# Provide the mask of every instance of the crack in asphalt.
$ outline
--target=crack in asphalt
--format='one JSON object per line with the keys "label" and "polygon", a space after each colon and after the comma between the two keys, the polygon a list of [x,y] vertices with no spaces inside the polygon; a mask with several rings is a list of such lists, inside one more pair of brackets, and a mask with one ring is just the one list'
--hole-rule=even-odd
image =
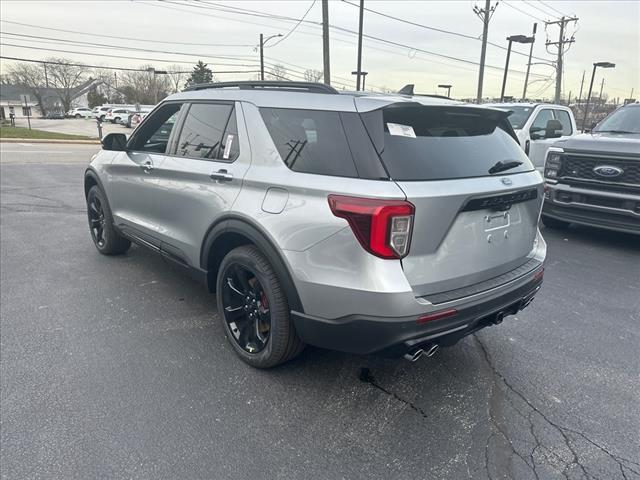
{"label": "crack in asphalt", "polygon": [[[537,453],[543,450],[563,464],[565,468],[560,472],[565,478],[569,479],[569,471],[573,466],[577,466],[585,478],[598,478],[592,473],[588,472],[585,466],[580,463],[579,455],[568,434],[572,434],[580,437],[605,454],[617,464],[623,479],[627,479],[625,469],[635,474],[640,475],[631,465],[640,467],[638,463],[615,454],[591,439],[581,432],[554,422],[531,402],[523,393],[516,389],[494,365],[485,346],[477,336],[473,335],[483,353],[485,360],[492,372],[495,379],[499,379],[509,391],[522,400],[532,411],[525,417],[517,408],[513,407],[529,423],[529,431],[535,442],[535,445],[529,454],[530,461],[525,460],[521,453],[516,451],[512,441],[496,420],[489,405],[489,417],[496,430],[509,444],[514,454],[523,460],[538,480],[535,457]],[[544,445],[539,437],[535,432],[535,423],[532,417],[534,413],[538,415],[560,435],[568,451],[572,457],[568,462],[550,448]],[[490,441],[497,434],[493,431],[487,439],[485,447],[485,457],[487,473],[489,474],[489,459],[488,452]],[[491,396],[495,395],[492,388]],[[506,397],[510,404],[514,404]]]}
{"label": "crack in asphalt", "polygon": [[361,368],[359,373],[359,377],[360,381],[367,383],[386,394],[394,398],[398,401],[406,405],[416,412],[425,419],[429,418],[426,412],[419,407],[407,400],[390,391],[382,386],[376,382],[375,378],[370,374],[369,368]]}

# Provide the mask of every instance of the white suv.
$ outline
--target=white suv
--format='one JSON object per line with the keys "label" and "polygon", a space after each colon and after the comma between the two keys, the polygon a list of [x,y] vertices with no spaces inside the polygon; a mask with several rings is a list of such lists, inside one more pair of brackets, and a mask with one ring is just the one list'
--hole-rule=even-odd
{"label": "white suv", "polygon": [[93,117],[93,113],[91,109],[87,107],[80,107],[70,110],[67,114],[67,116],[78,119],[83,118],[91,118]]}

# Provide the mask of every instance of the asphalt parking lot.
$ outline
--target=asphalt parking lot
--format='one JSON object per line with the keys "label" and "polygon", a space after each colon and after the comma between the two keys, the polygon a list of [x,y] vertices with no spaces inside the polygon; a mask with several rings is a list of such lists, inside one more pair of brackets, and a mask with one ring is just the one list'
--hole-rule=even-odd
{"label": "asphalt parking lot", "polygon": [[1,478],[44,478],[244,478],[581,479],[640,479],[640,241],[635,237],[583,228],[544,232],[549,248],[544,288],[528,309],[433,356],[417,362],[354,356],[309,347],[298,359],[271,371],[257,371],[239,361],[224,338],[216,314],[215,299],[200,286],[147,251],[134,246],[125,256],[108,258],[97,254],[87,230],[82,184],[83,171],[96,145],[1,144],[1,329],[0,374]]}

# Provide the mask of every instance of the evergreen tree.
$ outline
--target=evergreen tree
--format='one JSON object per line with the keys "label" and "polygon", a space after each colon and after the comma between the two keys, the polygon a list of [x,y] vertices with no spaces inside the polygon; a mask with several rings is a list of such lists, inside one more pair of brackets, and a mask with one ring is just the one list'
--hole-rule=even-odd
{"label": "evergreen tree", "polygon": [[190,76],[187,80],[187,86],[192,85],[206,83],[210,83],[214,81],[213,74],[212,70],[204,63],[202,61],[198,61],[194,67],[192,72]]}

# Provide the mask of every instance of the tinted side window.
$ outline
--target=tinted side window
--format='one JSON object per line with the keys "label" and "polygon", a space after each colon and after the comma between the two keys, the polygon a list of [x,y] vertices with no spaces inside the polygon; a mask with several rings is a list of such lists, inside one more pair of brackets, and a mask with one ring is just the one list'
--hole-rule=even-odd
{"label": "tinted side window", "polygon": [[287,167],[294,171],[307,173],[348,177],[358,177],[339,112],[327,111],[302,110],[271,108],[260,108],[261,114],[273,141]]}
{"label": "tinted side window", "polygon": [[544,131],[546,127],[548,120],[554,119],[553,118],[552,110],[548,109],[544,109],[539,112],[536,117],[530,130],[534,132],[539,131]]}
{"label": "tinted side window", "polygon": [[220,104],[193,104],[190,107],[178,139],[176,155],[186,157],[201,159],[217,159],[223,134],[229,118],[232,109],[232,105]]}
{"label": "tinted side window", "polygon": [[222,137],[218,157],[216,157],[220,160],[232,162],[239,156],[239,142],[235,109],[234,107],[228,121],[226,129]]}
{"label": "tinted side window", "polygon": [[555,114],[556,118],[560,121],[563,127],[562,132],[563,136],[567,135],[571,135],[573,133],[570,115],[567,111],[563,110],[555,110]]}
{"label": "tinted side window", "polygon": [[175,123],[182,104],[174,103],[170,103],[162,106],[145,120],[145,122],[140,126],[135,135],[130,146],[131,150],[146,151],[158,153],[165,153],[167,149],[169,138]]}

